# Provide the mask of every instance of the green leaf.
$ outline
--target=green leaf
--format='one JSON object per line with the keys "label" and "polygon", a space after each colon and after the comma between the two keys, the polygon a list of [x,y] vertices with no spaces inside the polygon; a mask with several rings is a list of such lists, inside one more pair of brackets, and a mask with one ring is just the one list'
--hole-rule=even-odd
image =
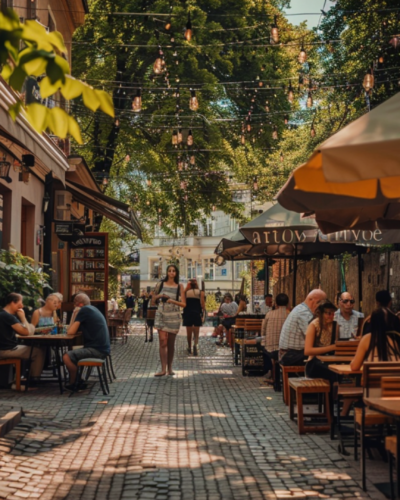
{"label": "green leaf", "polygon": [[17,116],[20,112],[20,111],[22,104],[20,100],[18,100],[18,101],[9,107],[8,111],[13,121],[15,121]]}
{"label": "green leaf", "polygon": [[96,92],[92,88],[85,86],[83,89],[82,97],[83,95],[83,101],[86,107],[93,111],[96,111],[99,107],[101,103],[101,102]]}
{"label": "green leaf", "polygon": [[46,129],[47,125],[48,113],[50,110],[44,106],[38,103],[33,103],[26,106],[26,111],[27,117],[30,123],[35,130],[40,133]]}
{"label": "green leaf", "polygon": [[80,81],[74,78],[69,75],[66,75],[65,83],[63,84],[61,88],[61,92],[65,99],[70,100],[71,100],[81,95],[84,87],[84,84]]}
{"label": "green leaf", "polygon": [[53,84],[60,80],[64,81],[65,77],[64,73],[62,69],[54,60],[48,62],[46,69],[46,73],[49,78],[51,83]]}
{"label": "green leaf", "polygon": [[68,116],[69,122],[69,134],[80,144],[84,143],[83,142],[81,135],[80,128],[78,124],[75,119],[72,116]]}
{"label": "green leaf", "polygon": [[9,64],[5,64],[0,74],[2,78],[6,81],[8,81],[13,71],[13,70]]}
{"label": "green leaf", "polygon": [[52,95],[58,91],[62,84],[60,80],[59,80],[53,84],[50,80],[49,77],[44,77],[39,84],[40,88],[40,94],[43,99],[44,99]]}
{"label": "green leaf", "polygon": [[63,139],[67,137],[69,125],[69,117],[67,113],[63,109],[55,107],[48,112],[47,123],[47,127],[57,136]]}
{"label": "green leaf", "polygon": [[100,109],[105,113],[112,117],[116,116],[115,115],[114,108],[111,96],[107,93],[106,92],[101,90],[96,90],[96,94],[100,101]]}
{"label": "green leaf", "polygon": [[20,92],[22,88],[23,84],[25,80],[28,75],[26,73],[21,67],[17,66],[11,75],[9,79],[9,83],[12,88],[17,91]]}

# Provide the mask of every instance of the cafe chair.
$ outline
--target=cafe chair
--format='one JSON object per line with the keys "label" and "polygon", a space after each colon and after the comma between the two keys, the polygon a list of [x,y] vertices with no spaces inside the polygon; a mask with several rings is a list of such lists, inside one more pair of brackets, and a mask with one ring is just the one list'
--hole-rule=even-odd
{"label": "cafe chair", "polygon": [[15,367],[15,381],[16,379],[15,386],[16,390],[19,391],[21,390],[21,359],[15,358],[8,358],[6,359],[1,359],[0,362],[0,366],[3,365],[14,365]]}
{"label": "cafe chair", "polygon": [[112,380],[117,378],[114,371],[112,360],[111,353],[106,356],[106,366],[107,372],[109,376],[110,383],[112,383]]}
{"label": "cafe chair", "polygon": [[351,341],[347,340],[348,341],[336,341],[335,346],[335,356],[349,356],[354,357],[355,354],[357,350],[359,342],[358,340]]}
{"label": "cafe chair", "polygon": [[76,384],[76,388],[79,388],[79,385],[82,379],[83,373],[85,369],[90,370],[97,367],[97,372],[99,379],[100,385],[102,389],[104,395],[109,395],[109,388],[107,380],[106,367],[106,360],[97,358],[88,358],[78,361],[78,375]]}
{"label": "cafe chair", "polygon": [[[357,439],[360,438],[360,456],[361,464],[362,486],[363,490],[366,491],[366,442],[374,441],[380,443],[382,439],[385,425],[387,427],[392,423],[393,419],[378,412],[368,409],[363,404],[363,408],[355,408],[355,413],[354,417],[355,421],[354,444],[355,452],[355,460],[357,457]],[[397,362],[365,362],[363,366],[363,391],[364,397],[381,396],[382,392],[381,386],[382,378],[400,377],[400,364]]]}
{"label": "cafe chair", "polygon": [[[397,455],[397,436],[386,436],[385,441],[385,448],[387,452],[389,465],[390,492],[390,496],[391,500],[395,499],[394,485],[393,474],[393,459],[398,460],[399,458]],[[382,377],[381,382],[381,391],[382,389],[381,398],[389,398],[393,397],[398,398],[400,397],[400,377]],[[396,479],[399,481],[400,477]]]}

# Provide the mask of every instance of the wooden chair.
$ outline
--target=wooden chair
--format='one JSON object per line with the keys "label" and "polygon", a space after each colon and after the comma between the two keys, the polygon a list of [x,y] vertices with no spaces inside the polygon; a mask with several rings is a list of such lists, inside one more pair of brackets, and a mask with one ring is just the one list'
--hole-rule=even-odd
{"label": "wooden chair", "polygon": [[[307,432],[329,432],[331,425],[331,419],[329,399],[330,388],[330,384],[327,380],[317,379],[291,378],[289,381],[289,415],[291,420],[293,420],[295,416],[294,409],[295,401],[297,404],[297,415],[298,433],[303,434]],[[304,415],[303,408],[303,394],[324,394],[324,412],[308,415]],[[306,416],[323,417],[327,420],[327,424],[318,425],[314,423],[306,425],[304,418]]]}
{"label": "wooden chair", "polygon": [[[362,485],[363,490],[366,491],[365,450],[366,446],[366,427],[372,427],[368,432],[368,438],[381,441],[382,436],[383,426],[392,423],[392,418],[371,410],[367,409],[363,406],[363,408],[355,408],[355,430],[354,437],[355,459],[357,459],[357,442],[358,434],[360,434],[360,457],[361,463]],[[364,396],[369,397],[372,390],[380,395],[381,393],[381,384],[382,378],[400,377],[400,362],[366,362],[363,366],[363,382]],[[379,426],[378,430],[375,426]]]}
{"label": "wooden chair", "polygon": [[283,394],[282,393],[284,403],[287,405],[289,404],[289,374],[292,373],[303,374],[304,376],[305,370],[305,365],[303,366],[287,366],[281,365],[282,374],[282,378]]}
{"label": "wooden chair", "polygon": [[14,365],[15,367],[15,377],[16,383],[15,381],[16,390],[19,391],[21,390],[21,359],[17,358],[8,358],[4,359],[0,359],[0,365]]}
{"label": "wooden chair", "polygon": [[355,340],[353,341],[337,341],[335,344],[335,355],[338,356],[354,356],[358,347],[359,341],[360,340]]}
{"label": "wooden chair", "polygon": [[381,397],[400,397],[400,377],[382,377],[381,382]]}
{"label": "wooden chair", "polygon": [[79,389],[79,385],[82,379],[83,373],[85,369],[90,369],[97,368],[98,375],[100,384],[104,395],[109,394],[109,389],[107,380],[106,367],[106,360],[95,358],[89,358],[78,361],[78,375],[77,380],[75,385],[77,390]]}
{"label": "wooden chair", "polygon": [[[385,448],[387,452],[388,456],[391,499],[394,500],[395,498],[394,488],[393,473],[393,459],[398,460],[399,458],[397,454],[397,436],[385,436]],[[400,397],[400,377],[382,377],[381,382],[381,397],[393,397],[397,398]],[[400,477],[396,479],[399,481]]]}

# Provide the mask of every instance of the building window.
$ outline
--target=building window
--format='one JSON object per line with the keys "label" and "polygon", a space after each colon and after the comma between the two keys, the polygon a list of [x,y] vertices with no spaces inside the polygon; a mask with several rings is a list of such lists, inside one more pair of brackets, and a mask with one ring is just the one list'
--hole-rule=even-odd
{"label": "building window", "polygon": [[162,264],[159,259],[156,260],[154,259],[150,261],[150,279],[153,280],[157,280],[161,279],[162,275]]}
{"label": "building window", "polygon": [[4,10],[8,8],[13,8],[13,0],[1,0],[1,9]]}
{"label": "building window", "polygon": [[214,280],[215,276],[214,259],[204,259],[203,263],[204,267],[204,279],[207,280]]}
{"label": "building window", "polygon": [[194,261],[191,259],[187,259],[187,277],[188,279],[195,278],[196,276],[196,267]]}

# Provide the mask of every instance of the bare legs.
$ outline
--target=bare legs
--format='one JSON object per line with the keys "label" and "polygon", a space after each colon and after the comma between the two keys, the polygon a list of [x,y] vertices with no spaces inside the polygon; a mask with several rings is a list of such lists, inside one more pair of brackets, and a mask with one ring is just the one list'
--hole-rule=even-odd
{"label": "bare legs", "polygon": [[176,334],[169,333],[161,330],[159,330],[160,357],[161,363],[161,371],[155,374],[155,376],[163,376],[167,374],[167,369],[169,375],[173,375],[174,373],[172,369],[175,347]]}
{"label": "bare legs", "polygon": [[194,337],[194,345],[193,352],[194,356],[197,356],[198,354],[198,347],[199,337],[200,327],[193,327]]}
{"label": "bare legs", "polygon": [[[188,352],[191,352],[192,342],[193,327],[191,327],[187,326],[186,329],[187,334]],[[196,342],[195,343],[196,345]]]}

